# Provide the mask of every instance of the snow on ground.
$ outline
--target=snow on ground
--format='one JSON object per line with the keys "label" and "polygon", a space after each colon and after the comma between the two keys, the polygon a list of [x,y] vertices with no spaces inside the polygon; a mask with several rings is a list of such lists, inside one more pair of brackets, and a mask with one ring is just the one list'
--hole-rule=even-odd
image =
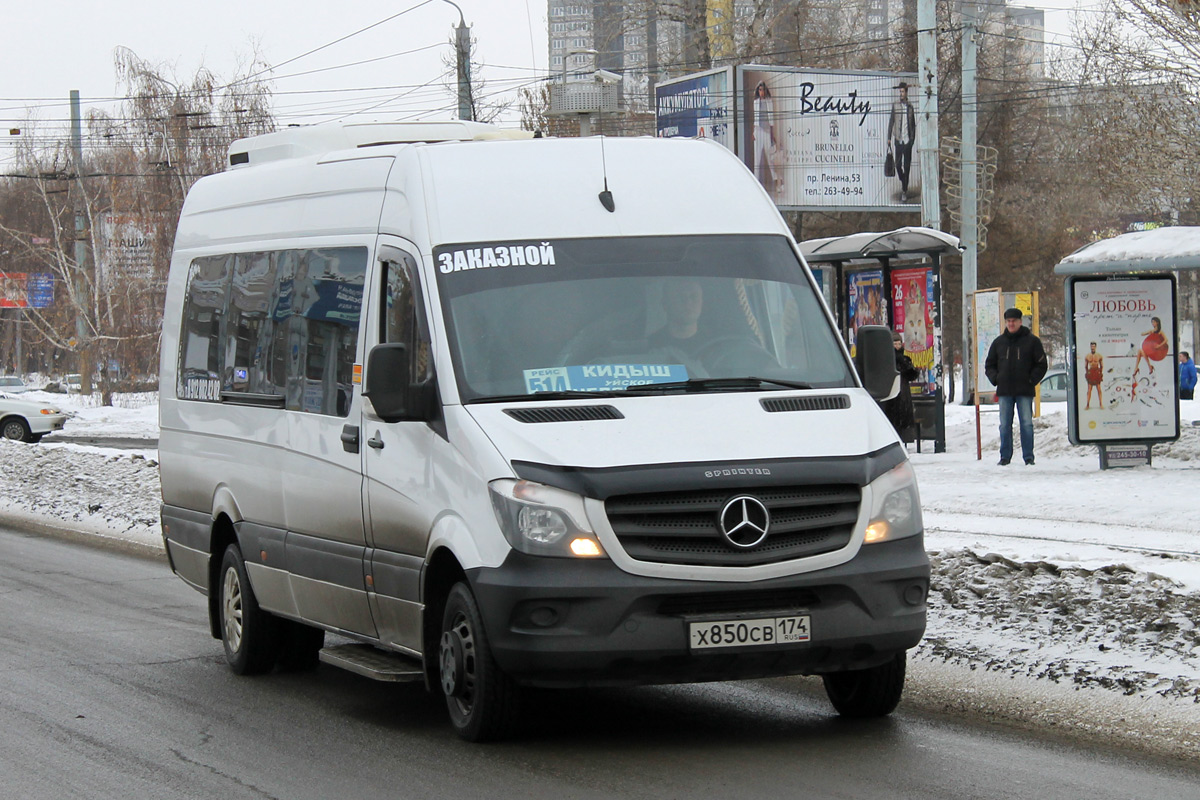
{"label": "snow on ground", "polygon": [[1153,693],[1200,703],[1200,428],[1190,424],[1200,417],[1200,401],[1182,403],[1183,434],[1176,444],[1154,447],[1153,466],[1100,471],[1096,448],[1071,446],[1067,438],[1065,404],[1044,404],[1042,417],[1035,421],[1036,466],[998,466],[998,415],[994,407],[980,412],[983,459],[976,460],[975,408],[947,405],[947,453],[913,453],[921,489],[927,544],[933,563],[928,634],[917,652],[918,659],[947,660],[1079,686],[1098,686],[1130,694]]}
{"label": "snow on ground", "polygon": [[[980,412],[983,459],[976,459],[975,408],[947,405],[947,453],[933,454],[931,442],[909,450],[920,481],[927,545],[933,565],[928,632],[911,661],[915,695],[948,668],[967,668],[977,679],[975,686],[958,685],[958,696],[939,695],[942,705],[973,706],[990,697],[987,712],[1027,722],[1050,707],[1045,699],[1012,699],[1020,709],[1002,713],[994,708],[1009,689],[1003,679],[1028,678],[1057,698],[1057,707],[1074,702],[1081,710],[1047,725],[1105,728],[1102,716],[1113,716],[1111,727],[1142,725],[1140,736],[1160,736],[1176,754],[1200,755],[1200,400],[1182,402],[1183,435],[1178,443],[1154,447],[1153,466],[1100,471],[1095,448],[1068,444],[1065,404],[1046,404],[1035,426],[1037,465],[997,466],[997,413],[993,406]],[[50,435],[37,446],[1,441],[0,517],[66,528],[162,550],[157,520],[159,497],[156,451],[107,449],[62,442]],[[157,438],[157,407],[152,396],[117,396],[116,407],[104,408],[87,398],[33,392],[26,396],[56,403],[73,413],[63,434]],[[1097,698],[1129,698],[1125,706],[1096,708]]]}

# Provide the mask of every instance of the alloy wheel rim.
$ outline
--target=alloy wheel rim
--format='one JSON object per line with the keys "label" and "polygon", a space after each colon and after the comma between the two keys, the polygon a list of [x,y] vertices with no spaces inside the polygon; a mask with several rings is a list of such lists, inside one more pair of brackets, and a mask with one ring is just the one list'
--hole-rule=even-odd
{"label": "alloy wheel rim", "polygon": [[242,596],[239,578],[235,569],[231,568],[226,571],[223,585],[224,625],[226,641],[233,652],[237,652],[240,648],[243,632],[243,623]]}

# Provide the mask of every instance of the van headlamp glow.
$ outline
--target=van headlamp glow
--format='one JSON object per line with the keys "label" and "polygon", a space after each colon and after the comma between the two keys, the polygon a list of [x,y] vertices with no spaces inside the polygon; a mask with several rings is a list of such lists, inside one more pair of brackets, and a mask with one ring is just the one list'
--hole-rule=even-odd
{"label": "van headlamp glow", "polygon": [[588,522],[583,499],[580,495],[564,490],[528,481],[502,479],[489,483],[494,511],[503,535],[513,548],[524,553],[543,556],[592,558],[604,556],[604,552]]}
{"label": "van headlamp glow", "polygon": [[869,485],[872,501],[870,520],[865,533],[864,544],[889,541],[923,533],[923,522],[915,475],[910,463],[906,461],[876,479]]}

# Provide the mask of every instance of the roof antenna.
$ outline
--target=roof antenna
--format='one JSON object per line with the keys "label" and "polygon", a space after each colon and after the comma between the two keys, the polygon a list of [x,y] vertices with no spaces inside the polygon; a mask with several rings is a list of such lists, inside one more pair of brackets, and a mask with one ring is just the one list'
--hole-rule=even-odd
{"label": "roof antenna", "polygon": [[615,202],[612,194],[607,185],[607,173],[604,142],[604,136],[599,137],[602,157],[602,167],[604,175],[604,189],[600,192],[598,196],[601,203],[606,210],[610,212],[615,212]]}

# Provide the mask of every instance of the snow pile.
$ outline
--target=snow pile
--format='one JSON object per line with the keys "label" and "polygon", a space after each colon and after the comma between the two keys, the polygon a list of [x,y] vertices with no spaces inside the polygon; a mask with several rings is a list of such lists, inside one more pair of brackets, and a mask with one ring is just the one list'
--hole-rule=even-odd
{"label": "snow pile", "polygon": [[0,514],[23,518],[54,527],[68,527],[91,534],[162,548],[162,541],[158,526],[160,494],[157,462],[142,452],[126,452],[65,445],[51,445],[49,436],[42,445],[32,446],[0,439],[0,455],[5,467],[0,473]]}
{"label": "snow pile", "polygon": [[1118,564],[1097,569],[1061,568],[1047,561],[1020,563],[996,554],[979,555],[969,550],[953,550],[934,555],[928,630],[917,652],[919,658],[936,659],[1083,687],[1115,689],[1129,695],[1148,692],[1200,701],[1200,629],[1193,620],[1200,619],[1200,593],[1181,593],[1175,581]]}

